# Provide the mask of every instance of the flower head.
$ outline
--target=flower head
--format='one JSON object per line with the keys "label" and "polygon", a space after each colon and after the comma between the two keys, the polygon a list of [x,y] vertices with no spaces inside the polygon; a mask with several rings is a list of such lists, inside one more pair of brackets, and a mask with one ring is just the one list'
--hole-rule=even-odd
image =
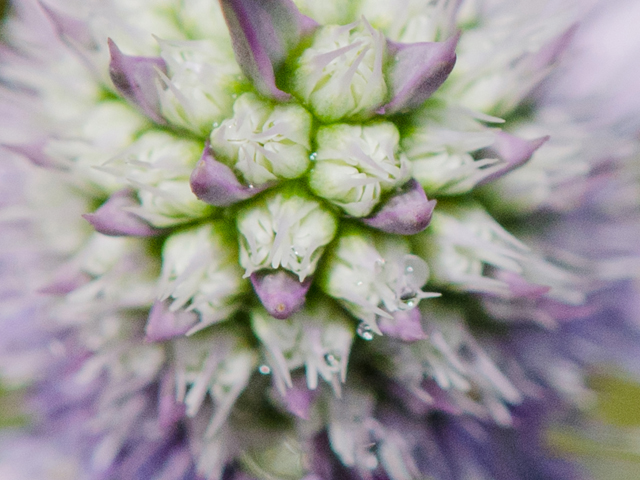
{"label": "flower head", "polygon": [[[580,363],[549,365],[545,349],[511,347],[520,343],[516,323],[525,323],[523,337],[548,345],[552,330],[544,330],[594,315],[604,303],[593,300],[607,283],[630,275],[620,265],[638,252],[587,260],[584,244],[567,242],[573,235],[547,220],[545,208],[561,214],[578,208],[597,193],[616,189],[602,179],[617,178],[634,146],[607,137],[609,157],[583,156],[578,145],[592,133],[571,119],[526,109],[523,100],[543,80],[571,36],[576,15],[569,8],[543,9],[524,1],[360,1],[206,0],[89,3],[74,13],[72,2],[15,4],[17,15],[7,21],[0,103],[8,114],[1,136],[9,186],[15,177],[25,184],[2,195],[3,219],[24,248],[12,246],[5,264],[24,277],[22,290],[38,290],[37,303],[6,287],[16,311],[2,314],[10,326],[28,320],[8,342],[31,355],[39,368],[20,368],[21,362],[0,351],[2,377],[33,384],[44,429],[73,431],[79,448],[81,470],[93,479],[279,479],[527,478],[531,471],[557,477],[537,444],[530,448],[523,440],[540,429],[529,421],[533,411],[549,412],[559,397],[573,406],[584,390],[562,388],[559,379],[580,371]],[[633,211],[623,195],[601,194]],[[509,459],[492,451],[510,448]]]}

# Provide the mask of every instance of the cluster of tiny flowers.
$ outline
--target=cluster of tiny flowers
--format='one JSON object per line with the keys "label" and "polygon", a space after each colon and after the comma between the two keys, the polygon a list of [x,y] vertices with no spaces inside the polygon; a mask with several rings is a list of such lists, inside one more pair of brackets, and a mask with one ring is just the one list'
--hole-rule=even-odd
{"label": "cluster of tiny flowers", "polygon": [[[2,258],[9,309],[2,311],[0,330],[13,332],[0,356],[0,373],[6,385],[30,385],[39,438],[63,436],[66,459],[59,476],[110,480],[270,480],[567,479],[573,473],[546,456],[538,440],[546,412],[556,405],[578,407],[590,399],[581,369],[586,361],[551,346],[569,332],[563,325],[595,315],[599,290],[626,278],[631,257],[614,252],[589,260],[584,239],[571,242],[552,222],[579,209],[622,168],[636,147],[604,134],[598,136],[557,111],[536,112],[529,95],[551,70],[569,42],[580,10],[569,1],[455,0],[168,0],[19,1],[4,27],[6,45],[0,53],[3,167],[2,220],[13,232]],[[616,216],[600,209],[603,225]]]}

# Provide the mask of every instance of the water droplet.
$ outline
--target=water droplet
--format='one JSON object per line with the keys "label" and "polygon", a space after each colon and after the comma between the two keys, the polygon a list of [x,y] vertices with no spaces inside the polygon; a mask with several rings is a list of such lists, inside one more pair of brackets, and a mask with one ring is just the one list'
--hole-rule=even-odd
{"label": "water droplet", "polygon": [[374,263],[374,271],[377,275],[382,274],[383,271],[385,267],[385,260],[381,258],[378,258]]}
{"label": "water droplet", "polygon": [[406,292],[401,295],[400,298],[401,301],[405,302],[413,300],[417,296],[416,292],[410,291],[412,292]]}
{"label": "water droplet", "polygon": [[374,337],[374,335],[371,328],[368,324],[364,322],[360,322],[357,328],[357,335],[367,341],[371,341]]}
{"label": "water droplet", "polygon": [[293,245],[290,247],[292,252],[295,256],[297,260],[301,260],[303,258],[302,254],[297,250],[297,248]]}
{"label": "water droplet", "polygon": [[219,125],[219,123],[218,122],[214,122],[213,124],[213,128],[217,128]]}
{"label": "water droplet", "polygon": [[260,374],[265,375],[267,375],[271,373],[271,369],[268,365],[264,364],[262,365],[260,365],[258,369]]}
{"label": "water droplet", "polygon": [[249,189],[253,189],[256,187],[252,184],[249,184],[248,187]]}
{"label": "water droplet", "polygon": [[340,358],[336,355],[332,353],[326,353],[324,356],[324,360],[328,367],[333,371],[338,371],[340,367]]}
{"label": "water droplet", "polygon": [[405,285],[414,290],[420,289],[426,282],[429,274],[429,268],[425,261],[419,257],[414,255],[405,255],[403,259],[403,280]]}
{"label": "water droplet", "polygon": [[363,285],[363,281],[358,281],[357,280],[356,285],[359,286]]}
{"label": "water droplet", "polygon": [[317,154],[318,156],[317,152],[314,152],[309,155],[309,158],[311,161],[315,161],[317,158]]}
{"label": "water droplet", "polygon": [[403,290],[401,294],[398,299],[399,303],[398,307],[403,310],[407,310],[412,308],[416,306],[418,298],[417,297],[417,292],[412,290]]}

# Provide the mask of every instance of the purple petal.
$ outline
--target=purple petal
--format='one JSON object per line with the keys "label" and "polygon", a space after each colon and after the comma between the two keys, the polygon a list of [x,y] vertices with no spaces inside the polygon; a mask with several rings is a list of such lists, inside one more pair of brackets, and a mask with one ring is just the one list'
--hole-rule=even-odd
{"label": "purple petal", "polygon": [[159,77],[158,70],[166,74],[166,64],[161,57],[149,57],[131,56],[123,54],[112,40],[108,39],[109,50],[111,57],[109,72],[114,85],[122,96],[135,105],[146,115],[155,122],[159,124],[166,124],[165,120],[160,116],[160,104],[156,81]]}
{"label": "purple petal", "polygon": [[389,86],[392,93],[391,101],[378,110],[378,114],[392,114],[408,111],[417,107],[433,94],[444,82],[448,77],[456,62],[455,49],[460,37],[460,33],[443,42],[425,42],[409,44],[404,44],[389,42],[389,55],[396,60],[389,66],[388,75]]}
{"label": "purple petal", "polygon": [[318,390],[310,390],[306,385],[306,383],[303,378],[299,378],[294,381],[293,387],[288,389],[284,397],[284,403],[287,410],[294,415],[302,419],[308,420],[311,407],[315,398],[318,394]]}
{"label": "purple petal", "polygon": [[406,342],[413,342],[425,339],[429,336],[423,331],[421,323],[421,314],[418,308],[405,311],[398,311],[391,313],[393,318],[378,317],[377,322],[381,332],[390,337],[397,338]]}
{"label": "purple petal", "polygon": [[68,15],[57,10],[43,2],[38,2],[51,21],[59,37],[68,43],[74,43],[87,49],[94,50],[98,47],[86,22]]}
{"label": "purple petal", "polygon": [[91,281],[92,277],[88,274],[79,269],[74,265],[65,265],[56,272],[54,279],[51,283],[37,290],[41,293],[53,295],[65,295],[86,284]]}
{"label": "purple petal", "polygon": [[429,395],[432,399],[430,406],[432,409],[441,411],[455,415],[459,415],[463,412],[461,408],[454,404],[447,391],[442,389],[434,380],[422,380],[421,389]]}
{"label": "purple petal", "polygon": [[161,381],[159,394],[158,405],[159,423],[162,429],[169,429],[185,416],[186,409],[185,404],[177,401],[176,397],[175,378],[175,372],[171,371],[165,373]]}
{"label": "purple petal", "polygon": [[229,28],[236,60],[244,73],[253,83],[257,90],[263,95],[281,101],[289,100],[290,95],[278,89],[275,83],[275,72],[283,63],[291,50],[297,46],[302,36],[310,33],[317,25],[313,20],[301,14],[291,0],[220,0],[225,19]]}
{"label": "purple petal", "polygon": [[421,185],[414,178],[395,192],[373,215],[360,220],[365,224],[388,233],[404,235],[412,235],[423,231],[429,224],[436,204],[436,200],[429,201]]}
{"label": "purple petal", "polygon": [[533,299],[539,298],[550,290],[550,287],[536,284],[532,284],[526,281],[523,277],[516,273],[502,270],[501,270],[496,273],[496,278],[507,283],[511,292],[515,297]]}
{"label": "purple petal", "polygon": [[304,306],[306,295],[313,279],[309,277],[302,282],[298,280],[297,276],[283,269],[276,270],[262,270],[251,274],[250,278],[255,291],[268,313],[275,318],[284,320]]}
{"label": "purple petal", "polygon": [[526,163],[532,156],[538,148],[542,146],[550,137],[547,136],[532,140],[525,140],[502,131],[496,135],[496,142],[488,149],[504,161],[504,166],[480,181],[477,185],[482,185],[495,180]]}
{"label": "purple petal", "polygon": [[191,175],[190,180],[191,189],[198,199],[213,206],[227,206],[249,198],[259,193],[268,187],[268,183],[259,187],[245,186],[240,183],[231,168],[215,159],[211,153],[207,144],[204,150],[201,158],[196,165]]}
{"label": "purple petal", "polygon": [[102,205],[93,213],[82,215],[99,233],[111,236],[123,236],[146,237],[158,235],[164,231],[152,227],[144,220],[133,213],[127,211],[127,208],[134,207],[139,205],[134,196],[132,191],[125,189],[115,193]]}
{"label": "purple petal", "polygon": [[534,55],[531,61],[531,66],[533,71],[540,71],[555,63],[572,42],[574,36],[579,26],[576,24],[567,29],[566,31],[546,44],[542,49]]}
{"label": "purple petal", "polygon": [[150,342],[162,342],[185,334],[198,320],[198,315],[194,312],[188,312],[184,310],[179,310],[175,312],[170,311],[169,306],[170,301],[161,301],[157,300],[153,305],[150,312],[145,329],[145,339]]}
{"label": "purple petal", "polygon": [[52,159],[44,153],[44,148],[46,144],[46,141],[40,141],[29,144],[1,144],[4,148],[14,153],[24,156],[35,165],[46,168],[62,168],[55,163],[53,159]]}

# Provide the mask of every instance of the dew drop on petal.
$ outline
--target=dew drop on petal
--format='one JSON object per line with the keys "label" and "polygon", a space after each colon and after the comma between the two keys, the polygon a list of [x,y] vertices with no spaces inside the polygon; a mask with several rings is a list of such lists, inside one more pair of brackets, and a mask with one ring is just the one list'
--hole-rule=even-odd
{"label": "dew drop on petal", "polygon": [[402,274],[405,285],[414,290],[418,290],[426,283],[429,273],[429,268],[425,261],[419,257],[414,255],[405,255],[403,259],[403,270]]}
{"label": "dew drop on petal", "polygon": [[260,374],[265,375],[267,375],[271,373],[271,369],[268,365],[264,364],[262,365],[260,365],[258,369]]}
{"label": "dew drop on petal", "polygon": [[399,303],[398,307],[402,310],[407,310],[412,308],[416,306],[418,298],[417,291],[411,290],[406,290],[400,295],[399,299]]}
{"label": "dew drop on petal", "polygon": [[385,260],[381,258],[378,258],[374,263],[374,271],[376,275],[381,275],[385,267]]}
{"label": "dew drop on petal", "polygon": [[298,261],[302,260],[303,256],[297,249],[293,244],[291,247],[291,250],[294,255]]}
{"label": "dew drop on petal", "polygon": [[365,322],[360,322],[357,328],[357,332],[358,336],[367,341],[371,341],[374,337],[374,335],[370,326]]}
{"label": "dew drop on petal", "polygon": [[309,158],[311,161],[315,161],[317,158],[317,154],[318,156],[317,152],[314,152],[309,155]]}
{"label": "dew drop on petal", "polygon": [[336,355],[332,353],[326,353],[324,356],[324,360],[328,367],[333,371],[338,371],[340,367],[340,358]]}

